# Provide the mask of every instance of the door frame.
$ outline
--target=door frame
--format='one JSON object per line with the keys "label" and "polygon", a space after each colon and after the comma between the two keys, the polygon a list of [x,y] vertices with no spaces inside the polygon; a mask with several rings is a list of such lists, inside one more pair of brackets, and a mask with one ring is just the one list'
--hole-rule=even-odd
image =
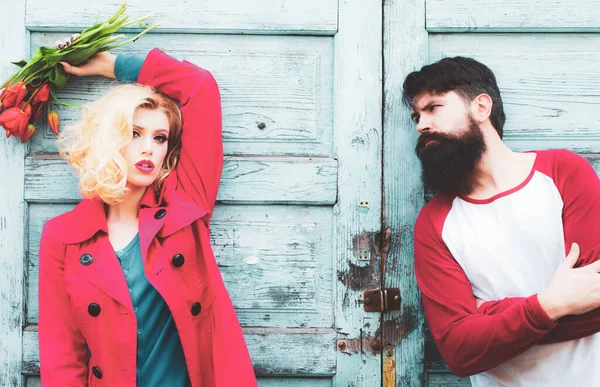
{"label": "door frame", "polygon": [[[384,142],[383,157],[383,218],[382,229],[389,233],[389,241],[382,247],[383,255],[382,288],[401,288],[401,310],[384,312],[382,318],[382,336],[384,367],[382,386],[425,386],[425,318],[422,308],[420,294],[414,273],[414,253],[413,248],[414,226],[418,213],[425,203],[423,186],[420,177],[421,167],[413,149],[419,136],[410,117],[410,110],[402,101],[402,86],[405,78],[411,72],[419,69],[428,62],[428,33],[426,29],[425,0],[384,0],[383,69],[384,110],[383,123]],[[388,369],[393,364],[395,377]]]}
{"label": "door frame", "polygon": [[[2,132],[0,143],[0,180],[1,184],[0,199],[0,328],[0,386],[23,386],[22,367],[22,350],[25,303],[24,292],[26,245],[26,222],[27,204],[24,200],[24,164],[27,147],[14,138],[7,139]],[[16,67],[9,62],[26,58],[29,51],[29,33],[25,27],[25,0],[14,0],[9,7],[4,7],[0,15],[0,35],[3,39],[0,57],[0,79],[5,80],[16,71]]]}

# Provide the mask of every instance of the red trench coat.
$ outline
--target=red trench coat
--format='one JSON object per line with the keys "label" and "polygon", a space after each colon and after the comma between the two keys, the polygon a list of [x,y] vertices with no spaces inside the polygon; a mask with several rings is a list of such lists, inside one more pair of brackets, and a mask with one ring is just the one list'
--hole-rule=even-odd
{"label": "red trench coat", "polygon": [[[184,121],[180,161],[158,194],[148,188],[140,204],[139,217],[139,235],[146,276],[164,299],[171,311],[180,336],[192,387],[241,387],[257,385],[248,351],[233,307],[225,288],[210,245],[209,222],[216,198],[223,162],[220,97],[217,84],[210,73],[186,61],[180,62],[155,48],[147,55],[137,82],[151,86],[180,103]],[[107,226],[104,203],[94,199],[83,199],[73,211],[52,219],[45,224],[40,247],[39,304],[39,337],[41,380],[44,387],[88,386],[132,387],[136,386],[136,318],[124,275],[107,235]]]}

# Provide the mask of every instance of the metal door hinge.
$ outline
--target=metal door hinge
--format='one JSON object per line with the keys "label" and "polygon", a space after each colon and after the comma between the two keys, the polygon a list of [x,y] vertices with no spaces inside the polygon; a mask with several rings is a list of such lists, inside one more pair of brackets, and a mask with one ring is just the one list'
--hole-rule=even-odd
{"label": "metal door hinge", "polygon": [[385,289],[370,290],[364,291],[363,298],[364,310],[367,312],[377,312],[395,310],[400,310],[401,300],[399,288],[383,288]]}

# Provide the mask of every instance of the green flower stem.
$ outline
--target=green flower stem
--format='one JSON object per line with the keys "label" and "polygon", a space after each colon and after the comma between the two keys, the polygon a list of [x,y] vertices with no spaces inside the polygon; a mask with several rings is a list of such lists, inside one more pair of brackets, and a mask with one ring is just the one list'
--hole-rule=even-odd
{"label": "green flower stem", "polygon": [[30,98],[25,102],[29,104],[35,96],[41,89],[43,85],[41,86],[34,91],[30,97]]}
{"label": "green flower stem", "polygon": [[43,66],[43,67],[31,74],[23,79],[23,82],[26,84],[34,78],[35,78],[36,75],[48,69],[49,67],[46,65]]}
{"label": "green flower stem", "polygon": [[127,26],[142,22],[154,16],[152,15],[147,15],[147,16],[136,19],[123,25],[122,27],[127,27]]}
{"label": "green flower stem", "polygon": [[160,26],[161,25],[160,23],[152,26],[148,28],[133,38],[130,39],[126,41],[116,45],[104,47],[102,50],[105,51],[120,47],[135,41],[150,31]]}

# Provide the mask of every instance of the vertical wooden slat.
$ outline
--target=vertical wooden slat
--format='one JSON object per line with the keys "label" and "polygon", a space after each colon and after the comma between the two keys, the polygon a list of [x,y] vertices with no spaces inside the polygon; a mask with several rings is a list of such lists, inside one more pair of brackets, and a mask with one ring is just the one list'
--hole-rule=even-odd
{"label": "vertical wooden slat", "polygon": [[[0,386],[22,386],[21,367],[23,311],[23,301],[25,214],[26,205],[23,194],[24,180],[24,159],[25,147],[17,140],[13,138],[5,139],[4,130],[0,130],[0,199],[0,260]],[[0,79],[5,80],[18,68],[8,62],[25,59],[27,51],[27,33],[24,26],[25,0],[15,0],[3,6],[0,12]]]}
{"label": "vertical wooden slat", "polygon": [[[380,228],[381,216],[381,154],[382,148],[381,109],[382,91],[381,87],[382,63],[381,43],[382,39],[382,0],[346,0],[339,2],[339,33],[335,36],[334,79],[334,119],[336,151],[339,163],[338,192],[338,201],[334,209],[336,219],[334,228],[337,277],[335,316],[335,326],[338,332],[337,371],[334,386],[375,386],[381,383],[381,355],[377,345],[372,346],[374,340],[379,340],[380,313],[365,313],[362,307],[362,292],[367,289],[380,287],[380,261],[375,250],[374,236]],[[369,258],[365,261],[359,260],[359,251]]]}
{"label": "vertical wooden slat", "polygon": [[420,166],[414,151],[417,135],[414,125],[410,119],[409,109],[401,103],[402,84],[407,74],[422,67],[427,62],[427,33],[425,29],[425,0],[386,0],[384,8],[384,98],[384,226],[390,229],[390,243],[384,265],[384,287],[400,287],[402,302],[400,311],[384,313],[382,325],[382,345],[396,347],[396,386],[424,386],[424,336],[423,331],[424,317],[420,307],[420,297],[413,270],[413,229],[416,217],[424,202],[423,188],[420,179]]}

